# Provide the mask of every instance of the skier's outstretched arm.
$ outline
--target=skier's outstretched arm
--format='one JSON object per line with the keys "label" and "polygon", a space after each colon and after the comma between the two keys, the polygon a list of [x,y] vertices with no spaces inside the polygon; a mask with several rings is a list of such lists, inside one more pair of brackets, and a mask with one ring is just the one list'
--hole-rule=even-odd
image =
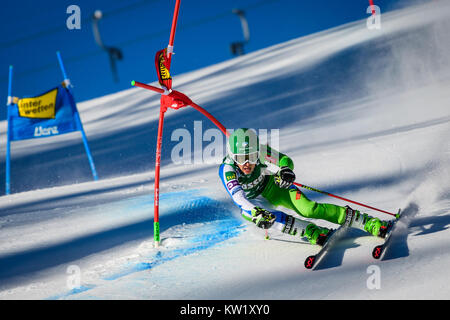
{"label": "skier's outstretched arm", "polygon": [[255,204],[248,200],[242,187],[238,181],[233,167],[227,164],[222,164],[219,169],[219,175],[224,186],[230,196],[235,203],[241,210],[241,212],[245,219],[251,220],[252,216],[252,211],[256,206]]}
{"label": "skier's outstretched arm", "polygon": [[265,229],[271,228],[274,223],[277,230],[284,232],[286,221],[289,219],[285,213],[278,211],[273,212],[266,210],[251,202],[245,195],[245,193],[237,179],[236,174],[233,167],[226,164],[222,164],[219,169],[219,175],[224,186],[230,196],[237,206],[241,209],[241,213],[244,219],[254,223],[258,227]]}

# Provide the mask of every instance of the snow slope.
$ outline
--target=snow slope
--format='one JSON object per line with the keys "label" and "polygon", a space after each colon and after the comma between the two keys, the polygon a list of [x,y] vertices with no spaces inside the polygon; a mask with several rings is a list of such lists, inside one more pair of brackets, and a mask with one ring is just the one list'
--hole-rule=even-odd
{"label": "snow slope", "polygon": [[[243,220],[218,179],[216,163],[195,163],[194,153],[209,144],[205,137],[202,146],[192,150],[192,164],[174,164],[170,154],[179,141],[171,138],[176,130],[185,129],[195,138],[194,126],[200,124],[203,133],[214,126],[195,110],[186,108],[166,113],[161,190],[161,226],[162,246],[157,250],[152,245],[154,160],[158,119],[159,97],[146,90],[135,88],[78,104],[100,179],[92,183],[88,164],[79,135],[75,133],[55,138],[13,143],[12,195],[0,197],[0,299],[356,299],[449,299],[450,254],[447,248],[450,238],[450,54],[449,28],[450,2],[434,1],[428,4],[383,14],[381,30],[368,30],[364,20],[287,42],[241,57],[175,77],[173,87],[185,93],[219,119],[227,128],[250,127],[258,129],[279,129],[279,149],[293,158],[298,182],[391,211],[402,208],[404,216],[385,261],[374,261],[370,255],[371,248],[378,240],[352,229],[314,273],[303,269],[303,259],[318,249],[293,238],[271,233],[272,240],[264,240],[263,232]],[[335,199],[305,191],[315,201],[345,204]],[[1,160],[4,156],[6,123],[2,121],[0,128]],[[378,288],[371,287],[373,265],[380,275]],[[380,213],[370,211],[372,215],[387,218]],[[322,220],[321,225],[332,226]]]}

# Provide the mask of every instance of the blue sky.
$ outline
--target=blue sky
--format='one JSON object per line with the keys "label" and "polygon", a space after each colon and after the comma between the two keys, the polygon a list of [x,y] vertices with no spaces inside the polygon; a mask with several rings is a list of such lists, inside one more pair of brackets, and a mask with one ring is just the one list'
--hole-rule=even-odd
{"label": "blue sky", "polygon": [[[61,52],[69,76],[74,86],[74,92],[78,102],[129,88],[131,80],[146,82],[155,82],[154,53],[167,45],[175,0],[62,0],[26,1],[3,2],[0,14],[0,88],[0,104],[4,105],[7,96],[8,66],[14,65],[13,96],[37,95],[57,85],[62,79],[56,56],[56,50]],[[246,52],[252,52],[262,48],[349,22],[366,18],[369,0],[349,0],[341,1],[319,0],[310,1],[292,0],[182,0],[175,43],[175,55],[172,61],[172,75],[196,69],[232,58],[230,43],[243,39],[240,22],[237,16],[231,12],[233,8],[245,9],[250,31],[250,41],[245,48]],[[103,10],[104,16],[100,23],[100,29],[104,44],[122,49],[124,59],[117,63],[119,82],[114,82],[107,54],[98,47],[94,39],[90,18],[96,9]],[[69,5],[78,5],[81,10],[81,30],[69,30],[66,26],[67,15],[66,10]],[[400,1],[390,0],[373,0],[381,9],[381,13],[395,9],[400,5]],[[6,119],[5,108],[0,108],[0,119]]]}

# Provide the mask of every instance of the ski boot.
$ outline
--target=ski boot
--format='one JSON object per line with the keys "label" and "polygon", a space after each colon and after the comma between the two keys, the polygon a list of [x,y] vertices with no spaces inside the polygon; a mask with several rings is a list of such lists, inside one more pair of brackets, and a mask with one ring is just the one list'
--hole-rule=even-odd
{"label": "ski boot", "polygon": [[292,217],[293,216],[286,215],[285,225],[282,231],[284,233],[289,234],[293,236],[306,237],[311,244],[317,244],[321,246],[325,243],[329,234],[330,230],[326,228],[321,228],[310,222]]}
{"label": "ski boot", "polygon": [[327,239],[330,232],[330,229],[325,228],[314,225],[316,224],[311,223],[306,227],[305,232],[305,234],[304,234],[311,244],[316,244],[320,246],[324,245]]}
{"label": "ski boot", "polygon": [[375,236],[379,237],[384,238],[388,229],[388,222],[382,221],[379,218],[373,217],[365,213],[361,214],[358,210],[354,210],[348,206],[346,206],[346,219],[344,223],[346,226],[359,229],[367,232]]}

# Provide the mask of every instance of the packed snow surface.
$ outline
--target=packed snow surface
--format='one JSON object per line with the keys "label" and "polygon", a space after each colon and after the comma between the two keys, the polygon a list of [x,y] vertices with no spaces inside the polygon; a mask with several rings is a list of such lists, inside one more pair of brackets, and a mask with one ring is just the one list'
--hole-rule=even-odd
{"label": "packed snow surface", "polygon": [[[303,260],[319,249],[296,238],[269,232],[271,240],[264,240],[264,232],[242,218],[218,179],[218,167],[226,147],[211,156],[206,152],[213,143],[225,144],[212,123],[190,107],[166,112],[163,143],[160,200],[161,247],[153,247],[153,198],[155,151],[159,112],[159,96],[147,90],[134,88],[78,104],[100,180],[93,182],[79,133],[12,143],[11,195],[0,197],[0,299],[392,299],[448,299],[450,272],[450,143],[450,2],[433,1],[428,4],[383,14],[380,30],[369,30],[363,20],[297,39],[192,72],[174,76],[174,88],[184,93],[212,114],[228,128],[249,127],[279,137],[278,148],[294,159],[297,182],[393,212],[402,209],[403,215],[384,261],[372,260],[371,249],[380,241],[360,231],[350,230],[314,272],[304,269]],[[312,200],[345,205],[342,201],[303,189]],[[7,125],[4,120],[0,125],[1,162],[4,158]],[[353,205],[353,207],[384,219],[392,217]],[[176,153],[183,141],[191,151],[190,155]],[[320,225],[333,227],[326,221],[315,221]]]}

